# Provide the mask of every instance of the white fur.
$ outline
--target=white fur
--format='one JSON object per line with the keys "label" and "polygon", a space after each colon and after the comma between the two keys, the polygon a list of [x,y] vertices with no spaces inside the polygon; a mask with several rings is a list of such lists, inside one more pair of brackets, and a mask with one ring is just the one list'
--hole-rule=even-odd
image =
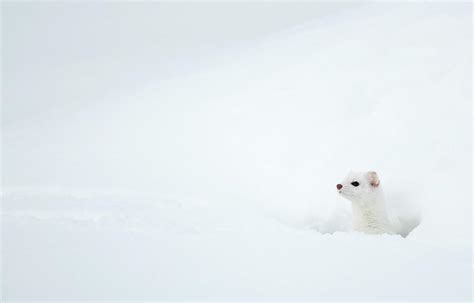
{"label": "white fur", "polygon": [[[376,172],[350,172],[341,183],[342,188],[338,190],[339,194],[352,202],[352,215],[353,213],[352,224],[353,230],[370,234],[381,234],[385,233],[390,234],[396,233],[398,228],[396,223],[391,220],[388,214],[382,189]],[[351,182],[358,182],[359,186],[353,186]]]}

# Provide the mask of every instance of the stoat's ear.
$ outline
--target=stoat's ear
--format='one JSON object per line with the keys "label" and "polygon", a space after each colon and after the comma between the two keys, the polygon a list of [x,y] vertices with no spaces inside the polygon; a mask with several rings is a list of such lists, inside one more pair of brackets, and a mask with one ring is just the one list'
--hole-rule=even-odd
{"label": "stoat's ear", "polygon": [[373,187],[378,187],[380,183],[380,181],[376,172],[374,171],[371,171],[367,172],[367,177],[370,183]]}

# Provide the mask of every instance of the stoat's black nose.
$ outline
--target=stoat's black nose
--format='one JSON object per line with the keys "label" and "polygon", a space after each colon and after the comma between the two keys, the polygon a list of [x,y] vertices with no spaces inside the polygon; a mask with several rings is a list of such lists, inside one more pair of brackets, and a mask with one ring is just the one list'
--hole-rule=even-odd
{"label": "stoat's black nose", "polygon": [[337,184],[336,186],[339,191],[343,186],[341,185],[343,184]]}

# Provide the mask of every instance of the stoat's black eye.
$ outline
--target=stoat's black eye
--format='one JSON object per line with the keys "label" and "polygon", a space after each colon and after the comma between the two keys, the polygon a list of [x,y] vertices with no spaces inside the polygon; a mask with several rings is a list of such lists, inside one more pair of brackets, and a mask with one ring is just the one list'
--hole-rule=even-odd
{"label": "stoat's black eye", "polygon": [[356,187],[360,185],[359,182],[355,181],[350,184]]}

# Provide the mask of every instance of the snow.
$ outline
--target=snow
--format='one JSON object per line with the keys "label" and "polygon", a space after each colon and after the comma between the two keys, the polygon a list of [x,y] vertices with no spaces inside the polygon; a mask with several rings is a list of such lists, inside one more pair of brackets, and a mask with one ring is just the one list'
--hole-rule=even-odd
{"label": "snow", "polygon": [[[55,57],[41,56],[44,47],[21,49],[29,38],[13,21],[18,8],[5,6],[4,93],[2,135],[2,298],[8,300],[417,300],[472,300],[471,111],[471,3],[382,3],[365,5],[351,5],[282,31],[204,52],[198,64],[185,68],[176,61],[176,73],[165,75],[153,69],[159,57],[159,43],[153,47],[158,52],[135,57],[137,69],[150,67],[147,80],[110,86],[100,77],[120,71],[120,56],[112,51],[114,43],[84,49],[84,54],[96,54],[91,63],[79,64],[73,55],[55,67],[73,74],[58,82],[60,94],[70,96],[52,107],[34,105],[31,113],[20,111],[11,102],[27,97],[52,106],[56,79],[44,62],[54,65]],[[411,217],[422,214],[421,224],[407,238],[387,235],[374,236],[350,232],[350,203],[338,196],[334,186],[351,170],[377,170],[393,215]],[[34,73],[44,71],[43,83],[51,84],[40,89],[16,67],[35,58],[43,58]],[[68,30],[68,18],[60,18],[64,26],[49,30],[48,43],[65,50],[69,48],[54,39]],[[86,92],[89,82],[109,87],[93,98]],[[151,29],[141,33],[144,47],[153,42]],[[99,12],[87,26],[103,30]],[[90,32],[76,28],[79,41],[87,42]],[[37,96],[30,96],[25,86],[31,84]],[[113,39],[120,30],[106,27]],[[80,80],[90,68],[92,80]],[[109,62],[116,60],[115,69],[108,70]],[[125,50],[134,50],[137,45],[124,46]]]}
{"label": "snow", "polygon": [[445,247],[437,243],[394,236],[366,236],[361,234],[340,232],[322,235],[307,229],[290,227],[271,217],[249,213],[247,209],[210,206],[190,201],[183,203],[162,197],[137,196],[133,193],[78,193],[73,190],[61,191],[40,191],[36,189],[17,189],[4,195],[4,268],[7,297],[28,300],[74,299],[79,300],[213,300],[217,299],[258,300],[336,299],[347,300],[368,299],[421,300],[432,296],[439,300],[465,299],[470,294],[469,269],[470,255],[466,248],[454,246]]}

